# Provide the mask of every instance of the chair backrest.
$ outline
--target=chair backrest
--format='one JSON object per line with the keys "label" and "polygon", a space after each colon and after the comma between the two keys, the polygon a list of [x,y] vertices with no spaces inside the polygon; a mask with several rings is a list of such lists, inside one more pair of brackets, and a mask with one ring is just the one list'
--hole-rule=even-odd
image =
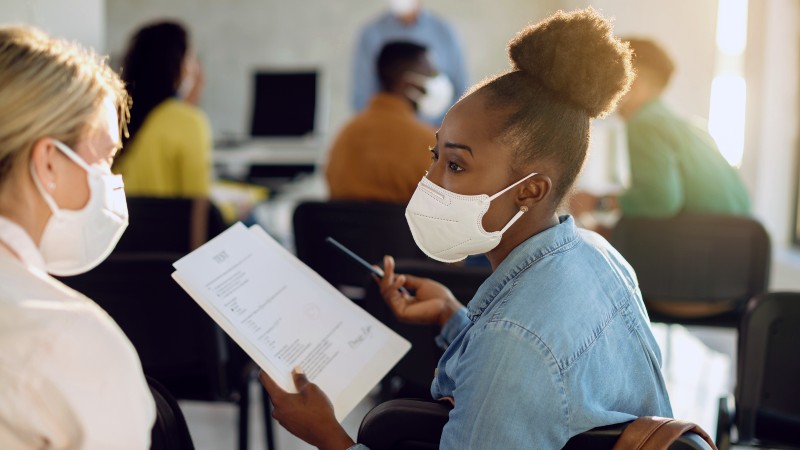
{"label": "chair backrest", "polygon": [[151,434],[151,450],[195,450],[185,418],[176,400],[163,385],[151,377],[147,377],[147,381],[156,406],[157,416]]}
{"label": "chair backrest", "polygon": [[148,253],[134,254],[115,252],[99,266],[86,274],[60,279],[64,283],[93,300],[110,315],[125,333],[137,350],[145,373],[159,380],[177,398],[204,400],[219,400],[228,396],[228,381],[226,376],[227,342],[223,332],[177,284],[171,277],[172,263],[183,255],[177,254]]}
{"label": "chair backrest", "polygon": [[740,327],[738,357],[738,377],[736,391],[736,424],[740,442],[751,442],[755,440],[765,443],[774,443],[778,446],[791,445],[800,448],[800,358],[797,347],[800,342],[800,293],[769,293],[754,298],[749,302]]}
{"label": "chair backrest", "polygon": [[368,272],[351,261],[325,242],[326,237],[331,236],[370,263],[380,263],[384,255],[389,254],[397,258],[425,258],[414,243],[404,215],[405,205],[370,202],[340,201],[308,201],[300,203],[294,211],[293,224],[296,254],[298,258],[318,273],[334,286],[341,289],[345,286],[361,288],[369,277]]}
{"label": "chair backrest", "polygon": [[[366,290],[367,294],[361,305],[365,310],[410,342],[412,346],[408,353],[400,360],[390,372],[389,376],[398,376],[403,382],[405,387],[394,394],[402,396],[429,396],[430,384],[443,351],[433,341],[440,331],[438,326],[425,326],[403,323],[397,320],[382,298],[376,283],[369,279]],[[439,263],[434,261],[406,260],[396,260],[396,273],[413,275],[425,278],[430,278],[447,286],[458,300],[465,304],[469,302],[485,279],[491,274],[491,267],[456,266]]]}
{"label": "chair backrest", "polygon": [[[358,432],[358,442],[366,445],[372,450],[438,450],[443,428],[447,422],[452,406],[447,402],[438,402],[430,400],[394,399],[380,404],[371,410],[363,419]],[[620,436],[630,422],[626,422],[593,429],[572,437],[563,448],[567,450],[612,450]],[[688,431],[668,446],[669,450],[710,450],[711,448],[700,436]]]}
{"label": "chair backrest", "polygon": [[[129,225],[116,247],[115,252],[171,252],[185,254],[191,250],[190,234],[193,199],[184,198],[137,197],[133,196],[127,198],[127,203],[129,214]],[[226,228],[225,224],[220,211],[213,203],[209,202],[208,224],[207,228],[209,238],[214,237]]]}
{"label": "chair backrest", "polygon": [[699,214],[683,214],[669,219],[622,218],[615,227],[611,242],[635,270],[645,301],[651,300],[707,303],[734,302],[743,308],[748,299],[766,291],[769,276],[770,258],[770,243],[766,231],[757,220],[743,216]]}

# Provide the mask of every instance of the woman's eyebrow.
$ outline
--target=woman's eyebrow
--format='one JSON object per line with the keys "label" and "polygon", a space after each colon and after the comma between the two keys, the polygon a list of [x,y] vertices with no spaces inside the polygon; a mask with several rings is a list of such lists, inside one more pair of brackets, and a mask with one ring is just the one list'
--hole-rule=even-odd
{"label": "woman's eyebrow", "polygon": [[446,148],[452,148],[456,149],[465,150],[469,152],[471,156],[475,157],[474,156],[473,152],[470,146],[463,144],[456,143],[447,141],[443,146]]}
{"label": "woman's eyebrow", "polygon": [[[443,147],[447,148],[451,148],[463,150],[467,150],[474,159],[474,155],[472,150],[470,146],[463,144],[456,143],[448,141],[443,145]],[[435,134],[435,136],[438,143],[439,138],[439,134],[438,130]]]}

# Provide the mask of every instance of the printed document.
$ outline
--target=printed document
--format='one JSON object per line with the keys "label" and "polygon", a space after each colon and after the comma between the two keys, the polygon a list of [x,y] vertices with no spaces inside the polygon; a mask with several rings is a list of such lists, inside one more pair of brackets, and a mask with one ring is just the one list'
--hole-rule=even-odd
{"label": "printed document", "polygon": [[239,223],[173,264],[176,270],[172,276],[220,326],[268,374],[287,391],[296,392],[290,371],[298,365],[331,399],[337,419],[341,421],[409,350],[409,343],[356,305],[280,245],[257,225],[250,228]]}

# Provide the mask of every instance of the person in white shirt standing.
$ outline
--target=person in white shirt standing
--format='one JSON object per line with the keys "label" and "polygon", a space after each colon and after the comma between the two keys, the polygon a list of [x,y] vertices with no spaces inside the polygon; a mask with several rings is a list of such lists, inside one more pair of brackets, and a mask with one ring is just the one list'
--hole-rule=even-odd
{"label": "person in white shirt standing", "polygon": [[0,226],[0,448],[6,450],[29,449],[149,449],[151,431],[157,412],[135,350],[118,326],[93,302],[49,276],[77,274],[88,271],[108,256],[129,222],[122,180],[109,169],[120,144],[120,125],[127,122],[129,102],[125,87],[117,75],[94,53],[27,27],[0,27]]}

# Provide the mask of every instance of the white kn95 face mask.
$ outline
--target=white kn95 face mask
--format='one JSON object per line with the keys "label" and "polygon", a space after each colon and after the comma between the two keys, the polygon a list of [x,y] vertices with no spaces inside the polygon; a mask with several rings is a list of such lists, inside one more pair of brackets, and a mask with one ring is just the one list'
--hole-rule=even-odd
{"label": "white kn95 face mask", "polygon": [[463,195],[451,192],[435,184],[425,176],[419,183],[406,209],[405,215],[415,242],[426,255],[438,261],[449,263],[460,261],[471,255],[483,254],[495,248],[499,243],[504,232],[516,222],[526,210],[521,209],[500,231],[488,232],[483,228],[482,219],[492,201],[518,184],[537,174],[532,173],[490,197],[486,194],[474,195]]}
{"label": "white kn95 face mask", "polygon": [[45,227],[39,247],[48,272],[58,276],[69,276],[87,272],[102,262],[112,251],[128,224],[128,213],[122,177],[89,165],[69,147],[58,141],[54,141],[57,148],[71,160],[87,172],[87,179],[90,191],[90,197],[86,205],[80,210],[70,210],[59,208],[51,195],[44,190],[32,164],[31,169],[34,183],[50,209],[52,213]]}
{"label": "white kn95 face mask", "polygon": [[433,77],[428,77],[414,72],[410,72],[405,77],[410,81],[421,86],[424,92],[412,87],[408,89],[407,94],[410,99],[416,103],[418,112],[423,118],[432,120],[438,118],[444,114],[453,103],[454,99],[454,87],[451,81],[443,72]]}

